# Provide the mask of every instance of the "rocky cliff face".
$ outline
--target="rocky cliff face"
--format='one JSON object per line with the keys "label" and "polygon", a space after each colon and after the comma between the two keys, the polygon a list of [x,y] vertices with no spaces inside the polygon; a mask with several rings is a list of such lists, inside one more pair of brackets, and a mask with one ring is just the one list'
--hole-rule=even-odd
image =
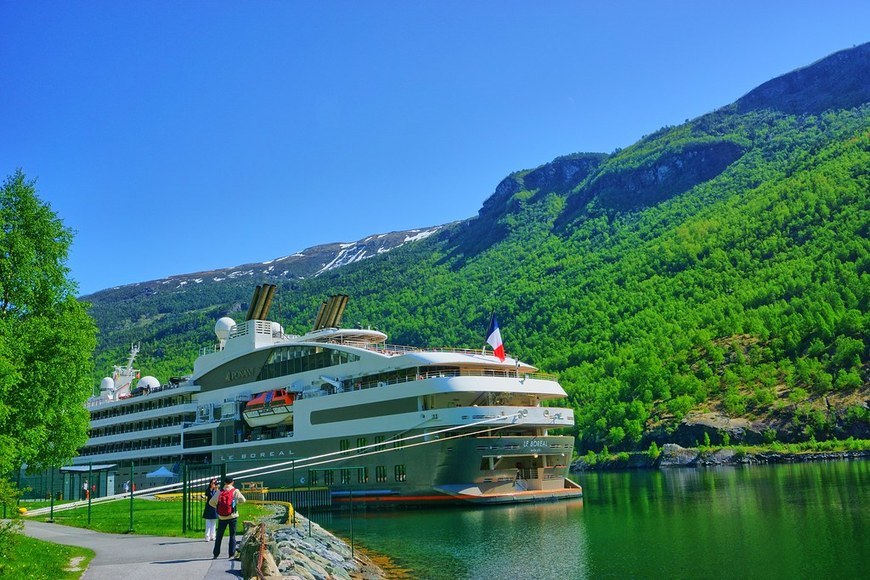
{"label": "rocky cliff face", "polygon": [[870,101],[870,42],[853,48],[835,53],[814,63],[771,80],[751,91],[736,102],[736,108],[739,113],[762,109],[772,109],[791,114],[817,114],[832,108],[849,109]]}
{"label": "rocky cliff face", "polygon": [[478,215],[478,219],[494,221],[513,210],[514,197],[520,190],[538,193],[567,193],[577,187],[592,174],[608,156],[602,153],[578,153],[557,158],[532,170],[513,173],[500,182],[491,196],[485,200]]}

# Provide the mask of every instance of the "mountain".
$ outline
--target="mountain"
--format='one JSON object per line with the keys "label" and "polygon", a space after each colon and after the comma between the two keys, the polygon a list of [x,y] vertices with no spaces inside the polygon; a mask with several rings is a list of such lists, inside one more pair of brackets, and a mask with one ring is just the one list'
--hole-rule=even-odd
{"label": "mountain", "polygon": [[411,243],[425,239],[440,230],[444,226],[435,226],[429,228],[408,230],[372,235],[355,242],[325,244],[311,247],[299,252],[264,262],[246,264],[234,267],[172,276],[156,280],[116,287],[83,296],[83,300],[99,304],[110,303],[119,299],[128,299],[143,295],[148,296],[163,292],[181,291],[186,285],[215,284],[230,280],[247,279],[246,284],[252,279],[259,280],[302,279],[314,277],[349,264],[374,257]]}
{"label": "mountain", "polygon": [[272,262],[106,290],[86,297],[101,331],[97,368],[110,369],[132,341],[142,341],[141,367],[161,378],[188,372],[198,346],[211,343],[214,320],[223,315],[243,317],[253,285],[267,280],[280,286],[271,312],[292,333],[308,330],[322,298],[334,292],[352,296],[344,320],[385,330],[396,344],[480,347],[490,312],[497,310],[507,351],[559,376],[577,413],[579,449],[630,449],[667,441],[787,441],[870,436],[867,330],[870,266],[870,46],[862,44],[767,82],[732,104],[675,127],[666,127],[613,154],[579,153],[562,156],[542,166],[509,174],[483,203],[477,216],[444,226],[393,234],[394,238],[371,236],[353,246],[331,245]]}

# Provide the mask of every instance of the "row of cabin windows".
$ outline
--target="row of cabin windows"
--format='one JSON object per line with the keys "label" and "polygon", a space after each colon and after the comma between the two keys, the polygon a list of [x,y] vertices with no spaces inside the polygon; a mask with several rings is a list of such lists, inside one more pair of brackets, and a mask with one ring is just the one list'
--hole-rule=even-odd
{"label": "row of cabin windows", "polygon": [[91,420],[98,420],[112,418],[134,413],[146,412],[173,406],[185,404],[190,402],[190,395],[177,395],[179,396],[157,398],[149,401],[143,401],[135,404],[119,405],[109,409],[104,409],[97,411],[91,412]]}
{"label": "row of cabin windows", "polygon": [[262,380],[295,374],[299,373],[357,361],[360,357],[355,354],[335,349],[307,346],[296,346],[292,347],[280,347],[272,350],[267,361],[260,370],[257,380]]}
{"label": "row of cabin windows", "polygon": [[[353,472],[356,472],[356,483],[368,483],[370,479],[368,466],[351,469],[347,468],[338,470],[338,480],[340,484],[347,485],[353,483]],[[328,486],[336,484],[336,479],[335,470],[326,470],[321,472],[316,470],[309,471],[309,480],[311,485],[320,485],[322,476],[323,484]],[[394,480],[397,482],[402,482],[406,481],[406,469],[405,465],[395,465],[393,471]],[[387,482],[387,471],[386,466],[380,465],[375,467],[375,481],[381,483]]]}
{"label": "row of cabin windows", "polygon": [[194,418],[190,415],[177,415],[169,417],[164,417],[133,423],[123,423],[100,428],[95,428],[90,431],[90,437],[99,437],[108,436],[125,433],[136,433],[151,429],[158,429],[166,427],[176,426],[186,422],[192,422]]}
{"label": "row of cabin windows", "polygon": [[158,438],[113,443],[87,447],[80,449],[78,455],[83,456],[101,455],[108,453],[116,453],[134,451],[165,447],[173,447],[181,445],[181,436],[166,436]]}
{"label": "row of cabin windows", "polygon": [[[367,447],[367,438],[363,437],[357,438],[356,443],[356,448],[358,454],[374,451],[379,451],[387,448],[387,446],[384,442],[386,437],[381,435],[375,436],[374,443],[374,447]],[[345,455],[349,454],[350,446],[350,439],[340,439],[340,451]],[[392,448],[400,448],[404,446],[404,441],[397,440],[392,442]]]}

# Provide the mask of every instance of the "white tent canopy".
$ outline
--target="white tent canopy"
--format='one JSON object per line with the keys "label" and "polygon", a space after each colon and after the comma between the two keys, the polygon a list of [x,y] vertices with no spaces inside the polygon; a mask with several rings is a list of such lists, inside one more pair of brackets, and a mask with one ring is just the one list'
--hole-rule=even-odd
{"label": "white tent canopy", "polygon": [[148,478],[166,478],[177,477],[177,475],[162,465],[160,468],[154,471],[147,473],[146,476]]}

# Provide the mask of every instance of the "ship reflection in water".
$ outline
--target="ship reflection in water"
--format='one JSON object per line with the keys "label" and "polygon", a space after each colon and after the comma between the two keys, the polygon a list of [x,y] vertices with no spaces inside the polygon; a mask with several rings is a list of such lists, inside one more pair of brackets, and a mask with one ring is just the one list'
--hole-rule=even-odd
{"label": "ship reflection in water", "polygon": [[463,578],[490,578],[521,579],[542,578],[566,579],[590,576],[587,554],[588,546],[586,526],[581,515],[584,508],[583,498],[556,502],[482,507],[469,509],[464,508],[369,512],[355,512],[352,523],[349,512],[326,514],[314,518],[318,523],[344,537],[350,537],[351,525],[357,542],[366,548],[392,557],[399,566],[409,570],[408,578],[439,580]]}

